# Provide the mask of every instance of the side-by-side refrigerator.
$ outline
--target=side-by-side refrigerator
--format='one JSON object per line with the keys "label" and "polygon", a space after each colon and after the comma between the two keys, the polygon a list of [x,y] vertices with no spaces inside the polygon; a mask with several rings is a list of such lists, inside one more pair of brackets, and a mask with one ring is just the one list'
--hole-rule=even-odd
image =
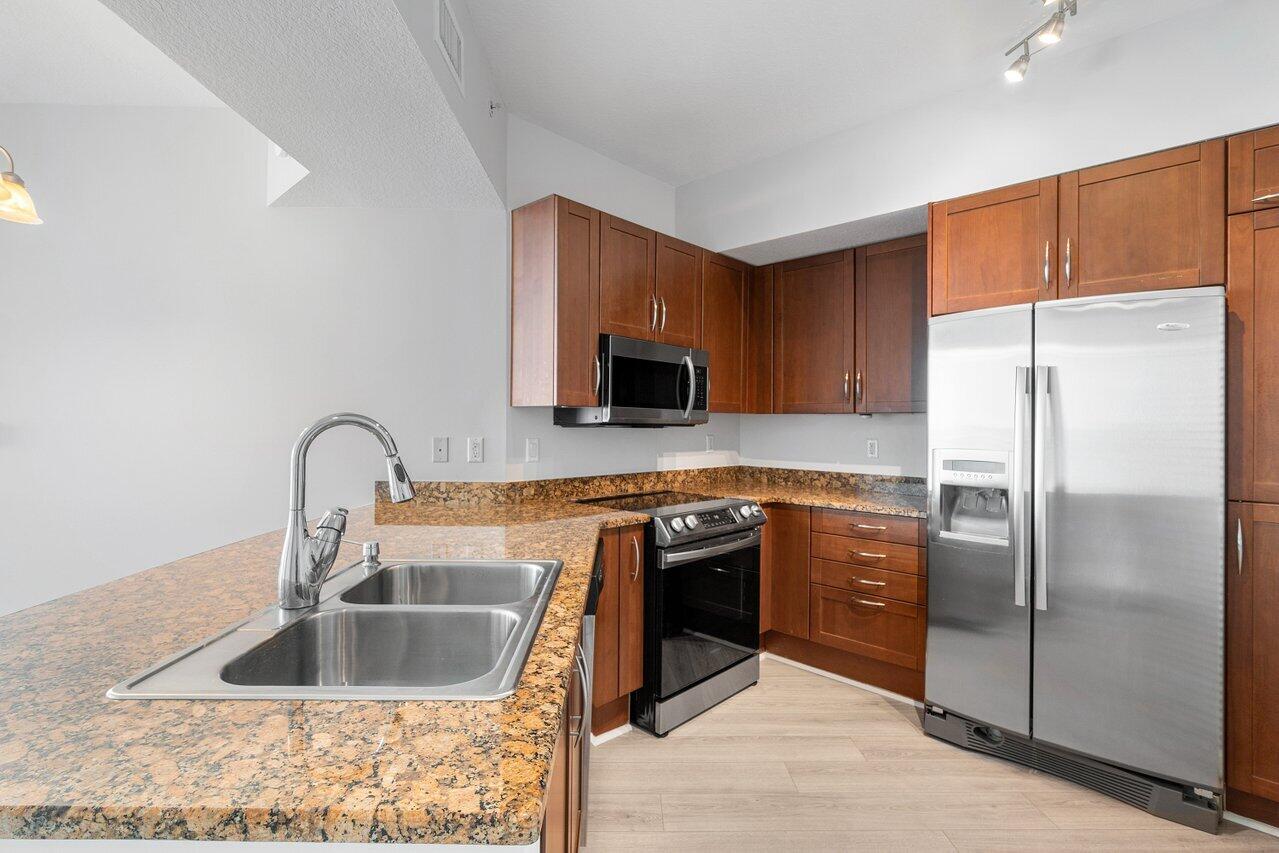
{"label": "side-by-side refrigerator", "polygon": [[929,326],[929,564],[925,731],[935,736],[1059,775],[1181,823],[1214,832],[1220,819],[1223,778],[1225,426],[1225,298],[1221,287],[1048,301],[938,317]]}

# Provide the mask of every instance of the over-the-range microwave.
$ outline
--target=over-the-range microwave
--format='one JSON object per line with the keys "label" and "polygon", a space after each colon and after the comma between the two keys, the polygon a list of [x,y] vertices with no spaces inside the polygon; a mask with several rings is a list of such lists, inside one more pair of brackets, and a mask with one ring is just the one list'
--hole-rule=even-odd
{"label": "over-the-range microwave", "polygon": [[636,426],[640,427],[687,426],[706,423],[708,419],[708,353],[704,350],[694,349],[612,335],[601,335],[596,374],[600,405],[596,407],[555,407],[554,424],[568,427],[597,426]]}

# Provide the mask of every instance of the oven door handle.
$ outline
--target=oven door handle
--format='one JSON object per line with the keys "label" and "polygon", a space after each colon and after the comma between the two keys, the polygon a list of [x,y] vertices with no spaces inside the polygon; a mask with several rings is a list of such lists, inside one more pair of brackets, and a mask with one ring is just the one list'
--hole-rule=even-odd
{"label": "oven door handle", "polygon": [[752,547],[759,542],[761,536],[760,531],[756,528],[745,534],[720,543],[685,551],[679,551],[661,550],[660,555],[660,565],[663,569],[702,559]]}

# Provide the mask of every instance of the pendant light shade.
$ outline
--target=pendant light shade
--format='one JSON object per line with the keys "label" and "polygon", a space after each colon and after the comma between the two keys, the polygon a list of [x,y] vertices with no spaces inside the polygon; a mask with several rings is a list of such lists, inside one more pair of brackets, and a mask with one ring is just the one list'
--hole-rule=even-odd
{"label": "pendant light shade", "polygon": [[8,162],[8,171],[0,172],[0,219],[23,224],[40,224],[44,221],[37,214],[33,201],[22,180],[14,171],[13,158],[7,150],[0,145],[0,150]]}

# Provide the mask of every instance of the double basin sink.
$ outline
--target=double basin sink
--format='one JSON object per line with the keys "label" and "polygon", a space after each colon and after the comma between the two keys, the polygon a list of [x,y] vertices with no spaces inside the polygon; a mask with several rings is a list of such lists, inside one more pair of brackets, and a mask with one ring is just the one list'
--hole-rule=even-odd
{"label": "double basin sink", "polygon": [[107,696],[117,699],[236,699],[493,700],[513,693],[562,566],[559,561],[421,561],[376,565],[354,564],[327,580],[317,606],[303,610],[267,609],[113,687]]}

